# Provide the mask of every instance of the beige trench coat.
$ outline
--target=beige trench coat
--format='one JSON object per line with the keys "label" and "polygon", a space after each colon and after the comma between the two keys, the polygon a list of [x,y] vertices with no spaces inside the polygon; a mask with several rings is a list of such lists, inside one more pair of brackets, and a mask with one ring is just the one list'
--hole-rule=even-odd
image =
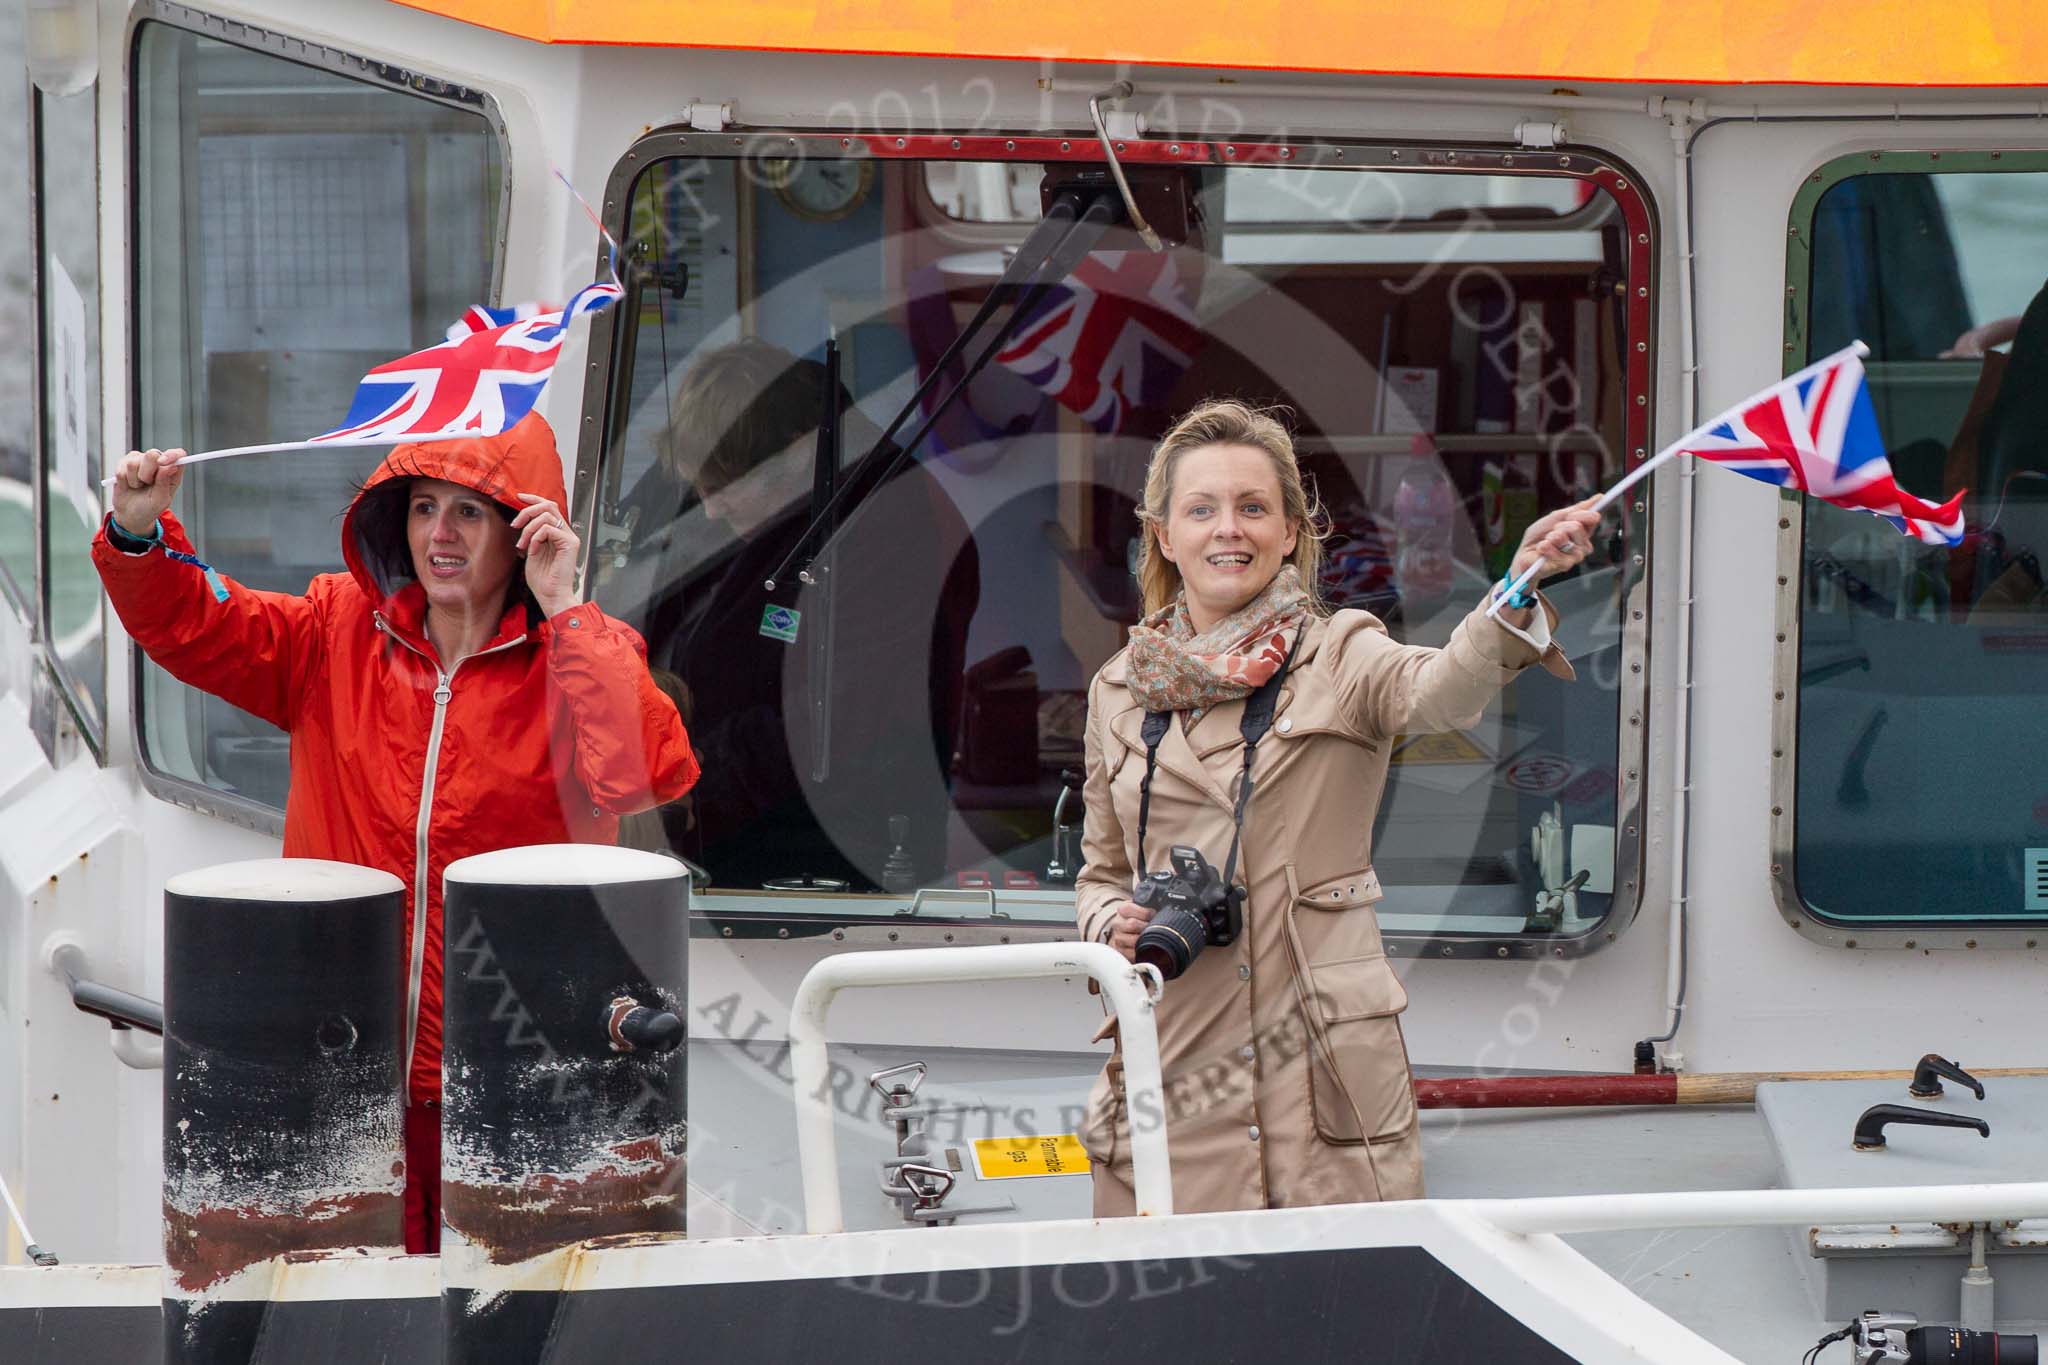
{"label": "beige trench coat", "polygon": [[[1407,995],[1387,961],[1373,905],[1383,894],[1372,868],[1370,835],[1388,771],[1390,736],[1469,727],[1499,688],[1533,663],[1567,679],[1573,672],[1554,642],[1545,654],[1474,609],[1442,649],[1396,644],[1372,615],[1354,610],[1311,621],[1280,694],[1272,728],[1258,747],[1237,878],[1250,889],[1243,933],[1228,947],[1210,946],[1166,992],[1157,1012],[1175,1210],[1200,1212],[1420,1197],[1423,1191],[1418,1120],[1399,1020]],[[1106,941],[1114,904],[1128,898],[1134,883],[1140,786],[1146,765],[1141,710],[1126,688],[1126,651],[1103,666],[1091,685],[1086,740],[1084,867],[1077,879],[1077,921],[1082,937]],[[1189,732],[1176,720],[1159,746],[1146,839],[1145,861],[1163,869],[1169,844],[1193,845],[1220,870],[1231,840],[1233,796],[1243,757],[1241,701],[1214,707]],[[1095,1168],[1096,1212],[1107,1217],[1133,1211],[1129,1126],[1117,1055],[1092,1088],[1082,1137]]]}

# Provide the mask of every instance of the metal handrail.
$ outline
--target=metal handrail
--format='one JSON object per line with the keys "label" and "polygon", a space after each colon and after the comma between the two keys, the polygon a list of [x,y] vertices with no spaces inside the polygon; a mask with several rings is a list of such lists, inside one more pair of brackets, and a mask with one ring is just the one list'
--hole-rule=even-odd
{"label": "metal handrail", "polygon": [[82,1012],[106,1019],[116,1028],[134,1029],[161,1037],[164,1030],[164,1015],[162,1003],[86,978],[87,961],[83,951],[75,942],[62,942],[49,950],[47,960],[52,972],[65,982],[75,1007]]}
{"label": "metal handrail", "polygon": [[1162,985],[1155,968],[1133,964],[1105,944],[1060,942],[1037,944],[857,952],[830,956],[809,969],[790,1008],[789,1051],[797,1112],[799,1152],[807,1230],[812,1233],[844,1232],[824,1020],[837,993],[845,988],[934,984],[1086,975],[1096,981],[1117,1016],[1130,1127],[1136,1212],[1141,1216],[1171,1214],[1172,1195],[1159,1050],[1153,1012]]}

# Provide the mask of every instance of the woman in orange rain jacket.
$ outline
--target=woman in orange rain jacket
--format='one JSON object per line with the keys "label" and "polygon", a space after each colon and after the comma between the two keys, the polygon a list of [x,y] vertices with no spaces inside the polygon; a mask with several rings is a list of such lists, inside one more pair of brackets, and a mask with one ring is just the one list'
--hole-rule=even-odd
{"label": "woman in orange rain jacket", "polygon": [[113,473],[113,510],[93,545],[94,562],[129,636],[170,673],[290,732],[291,770],[283,849],[285,856],[332,859],[388,870],[407,884],[409,1082],[406,1118],[408,1251],[432,1250],[438,1243],[443,868],[470,854],[531,843],[615,841],[619,816],[680,798],[699,771],[675,706],[651,681],[640,636],[574,594],[579,541],[561,510],[566,497],[553,432],[537,413],[499,436],[398,446],[349,506],[341,536],[348,572],[317,576],[302,596],[259,591],[223,580],[200,562],[169,506],[182,477],[179,451],[130,452]]}

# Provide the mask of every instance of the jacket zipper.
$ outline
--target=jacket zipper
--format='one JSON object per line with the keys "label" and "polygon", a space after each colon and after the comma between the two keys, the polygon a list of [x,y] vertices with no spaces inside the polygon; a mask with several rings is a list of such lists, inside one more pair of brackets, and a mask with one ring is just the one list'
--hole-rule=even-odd
{"label": "jacket zipper", "polygon": [[425,925],[428,884],[429,833],[433,798],[437,780],[438,756],[444,730],[448,703],[452,697],[452,678],[465,662],[514,647],[526,641],[526,634],[474,654],[461,656],[443,672],[436,658],[391,630],[380,613],[373,616],[378,630],[427,661],[436,670],[435,711],[423,773],[421,794],[416,821],[416,850],[411,943],[408,980],[406,1041],[404,1055],[405,1074],[409,1077],[417,1038],[419,1013],[423,988]]}

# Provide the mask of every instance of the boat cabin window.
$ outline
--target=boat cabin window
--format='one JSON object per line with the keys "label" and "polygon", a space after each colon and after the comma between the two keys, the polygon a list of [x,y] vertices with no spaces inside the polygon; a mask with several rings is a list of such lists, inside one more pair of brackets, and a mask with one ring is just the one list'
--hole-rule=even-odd
{"label": "boat cabin window", "polygon": [[[1114,225],[1058,286],[1022,307],[1001,299],[960,359],[946,357],[1062,194],[1117,199],[1102,162],[1032,159],[942,160],[850,153],[839,137],[762,137],[762,156],[679,133],[650,136],[614,176],[615,223],[631,264],[628,297],[592,342],[610,347],[610,383],[590,396],[603,424],[591,581],[600,604],[643,630],[654,666],[686,715],[704,776],[689,798],[633,823],[624,837],[698,864],[707,914],[799,924],[916,910],[924,918],[1069,920],[1079,844],[1058,831],[1080,824],[1079,782],[1087,684],[1139,617],[1136,504],[1151,446],[1180,412],[1213,395],[1284,407],[1331,525],[1324,597],[1383,617],[1398,639],[1439,645],[1501,572],[1534,517],[1612,482],[1642,443],[1650,222],[1626,177],[1586,159],[1575,173],[1421,170],[1287,163],[1273,147],[1254,164],[1146,165],[1135,179],[1176,243],[1158,255]],[[1639,765],[1641,676],[1624,629],[1642,570],[1645,518],[1635,511],[1610,521],[1593,562],[1553,586],[1579,683],[1529,672],[1468,731],[1398,739],[1375,840],[1387,930],[1492,958],[1505,939],[1584,944],[1633,891],[1634,830],[1619,812]],[[968,362],[1015,320],[1007,342],[973,375]],[[1539,894],[1582,873],[1575,890],[1539,909]],[[889,424],[936,371],[940,378],[892,431]]]}
{"label": "boat cabin window", "polygon": [[[369,366],[435,342],[466,307],[490,298],[499,230],[502,152],[482,97],[457,91],[440,101],[368,79],[369,67],[338,56],[327,70],[155,21],[138,27],[133,58],[136,440],[201,450],[294,439],[333,427]],[[353,491],[386,450],[243,456],[195,466],[184,481],[179,510],[203,559],[253,588],[302,592],[315,574],[342,571],[339,524]],[[244,812],[281,812],[289,775],[285,735],[143,661],[139,703],[145,760],[156,777],[198,786],[208,801]]]}
{"label": "boat cabin window", "polygon": [[[33,619],[36,580],[33,484],[35,439],[34,356],[27,346],[0,347],[0,600],[24,618]],[[0,69],[0,165],[15,168],[0,198],[0,308],[15,319],[32,316],[32,239],[28,110],[31,97],[24,59],[18,56]],[[0,51],[22,54],[23,15],[13,6],[0,13]]]}
{"label": "boat cabin window", "polygon": [[1796,742],[1780,760],[1781,808],[1796,810],[1788,901],[1820,919],[1852,925],[1980,924],[2048,919],[2048,793],[2039,768],[2048,707],[2048,313],[2048,156],[2041,153],[1865,153],[1823,169],[1795,207],[1790,338],[1803,339],[1786,361],[1795,368],[1860,338],[1869,345],[1869,386],[1895,478],[1902,490],[1938,503],[1965,488],[1966,538],[1956,547],[1922,545],[1874,518],[1807,497],[1787,506],[1785,574],[1797,573],[1797,653]]}
{"label": "boat cabin window", "polygon": [[97,163],[96,85],[71,95],[32,94],[38,286],[40,303],[42,514],[44,532],[42,621],[47,652],[81,732],[96,751],[104,747],[106,682],[102,595],[88,549],[101,515],[100,291],[97,177],[87,170]]}

